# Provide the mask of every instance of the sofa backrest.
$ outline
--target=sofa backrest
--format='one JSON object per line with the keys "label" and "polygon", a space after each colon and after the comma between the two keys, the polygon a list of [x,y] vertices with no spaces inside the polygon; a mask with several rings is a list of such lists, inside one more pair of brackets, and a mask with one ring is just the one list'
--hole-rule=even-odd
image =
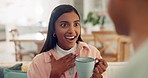
{"label": "sofa backrest", "polygon": [[123,69],[122,68],[126,65],[127,62],[108,62],[108,67],[105,73],[104,74],[104,78],[109,78],[114,75],[119,71]]}

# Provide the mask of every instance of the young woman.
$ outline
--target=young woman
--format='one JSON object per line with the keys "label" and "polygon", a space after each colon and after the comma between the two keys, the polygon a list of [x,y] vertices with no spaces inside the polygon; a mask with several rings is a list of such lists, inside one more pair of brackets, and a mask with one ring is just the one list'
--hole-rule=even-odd
{"label": "young woman", "polygon": [[100,61],[100,62],[95,65],[94,72],[92,76],[92,78],[101,78],[102,76],[101,74],[105,71],[107,67],[107,63],[102,59],[99,58],[101,58],[100,53],[95,47],[87,44],[82,41],[80,31],[81,28],[80,23],[80,17],[77,11],[73,6],[69,5],[58,5],[53,11],[50,18],[47,36],[47,38],[43,47],[39,55],[36,56],[33,60],[30,66],[28,73],[28,78],[79,78],[76,71],[75,62],[76,57],[91,57]]}

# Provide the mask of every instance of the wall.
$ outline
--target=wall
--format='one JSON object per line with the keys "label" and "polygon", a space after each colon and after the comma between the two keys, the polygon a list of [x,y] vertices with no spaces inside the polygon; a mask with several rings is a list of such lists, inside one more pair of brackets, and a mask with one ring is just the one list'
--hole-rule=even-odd
{"label": "wall", "polygon": [[68,4],[73,5],[74,4],[74,0],[60,0],[60,4]]}
{"label": "wall", "polygon": [[83,9],[84,8],[83,1],[85,0],[74,0],[73,6],[74,4],[74,6],[77,10],[80,15],[81,21],[83,21],[83,16],[84,12]]}
{"label": "wall", "polygon": [[5,25],[1,25],[0,23],[0,41],[2,41],[6,40],[6,34]]}
{"label": "wall", "polygon": [[4,1],[0,0],[3,2],[0,2],[2,4],[0,8],[0,14],[1,12],[0,17],[1,17],[0,22],[4,24],[15,25],[13,24],[22,25],[26,25],[30,23],[34,23],[32,22],[36,23],[34,22],[39,21],[39,17],[40,19],[39,14],[41,13],[38,13],[38,8],[40,8],[40,0],[22,0],[24,1],[17,0],[13,1],[15,0],[11,1],[13,0],[6,0]]}
{"label": "wall", "polygon": [[[100,5],[99,3],[101,0],[70,0],[22,0],[24,1],[16,0],[0,0],[0,24],[5,24],[7,29],[6,30],[7,33],[6,34],[7,36],[9,28],[12,28],[16,26],[38,26],[40,25],[39,22],[42,21],[42,25],[47,27],[51,12],[57,5],[62,4],[70,4],[74,6],[78,11],[80,14],[82,22],[84,18],[85,20],[89,11],[95,9],[99,9],[98,5]],[[99,28],[95,26],[96,27],[92,27],[91,23],[90,25],[89,23],[88,29],[90,29],[91,30],[87,30],[90,32],[94,30],[96,30],[96,32]],[[107,29],[114,29],[113,24],[111,24],[110,22],[105,25]],[[104,4],[105,2],[107,0],[102,0],[103,1],[104,1],[103,5],[106,5]],[[102,8],[106,10],[104,7]]]}
{"label": "wall", "polygon": [[43,8],[42,20],[44,21],[46,27],[48,25],[49,19],[52,11],[56,6],[60,4],[60,1],[58,0],[41,0],[42,2],[42,4],[41,4]]}
{"label": "wall", "polygon": [[38,24],[39,21],[45,21],[47,26],[47,23],[51,12],[53,8],[59,4],[59,0],[0,0],[0,23],[5,24],[10,26],[15,25],[25,26],[28,25],[34,25]]}
{"label": "wall", "polygon": [[[38,23],[41,21],[43,21],[43,26],[47,26],[48,24],[49,19],[51,11],[52,11],[54,7],[60,4],[60,1],[58,0],[0,0],[0,24],[4,24],[5,26],[7,40],[8,42],[9,34],[9,29],[12,28],[16,27],[17,26],[37,26],[41,25]],[[26,30],[25,30],[26,32],[28,31]]]}

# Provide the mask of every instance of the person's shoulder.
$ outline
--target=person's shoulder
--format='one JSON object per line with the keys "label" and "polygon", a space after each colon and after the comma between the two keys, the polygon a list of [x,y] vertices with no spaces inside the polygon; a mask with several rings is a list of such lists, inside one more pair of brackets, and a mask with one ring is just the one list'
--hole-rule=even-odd
{"label": "person's shoulder", "polygon": [[148,77],[147,71],[148,71],[147,67],[148,65],[148,61],[147,63],[148,57],[147,59],[148,51],[147,53],[148,49],[148,42],[144,42],[137,51],[137,53],[129,59],[127,64],[125,66],[119,73],[114,76],[116,77],[110,77],[113,78],[120,78],[118,77],[123,78],[130,78],[128,77],[133,78],[135,78],[146,77],[144,78]]}
{"label": "person's shoulder", "polygon": [[46,51],[48,52],[44,52],[39,54],[34,57],[32,61],[35,63],[44,62],[47,60],[45,59],[49,57],[49,53],[52,51]]}

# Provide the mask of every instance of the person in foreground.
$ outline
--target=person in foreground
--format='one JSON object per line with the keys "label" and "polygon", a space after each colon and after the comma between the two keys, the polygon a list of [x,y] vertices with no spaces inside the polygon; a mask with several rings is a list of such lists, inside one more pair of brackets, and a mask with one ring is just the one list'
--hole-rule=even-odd
{"label": "person in foreground", "polygon": [[108,9],[109,14],[115,25],[116,30],[118,34],[130,36],[131,39],[133,43],[134,48],[136,52],[136,53],[129,61],[123,70],[121,70],[121,72],[110,78],[147,78],[148,76],[148,67],[147,69],[148,63],[148,29],[148,0],[109,0]]}
{"label": "person in foreground", "polygon": [[28,78],[79,78],[76,71],[75,62],[76,57],[91,57],[101,62],[97,63],[96,64],[93,74],[91,78],[102,78],[102,73],[106,71],[107,65],[106,61],[105,61],[102,59],[101,58],[100,52],[93,46],[87,44],[82,41],[80,31],[81,28],[80,23],[80,17],[77,11],[73,6],[64,4],[66,5],[60,5],[55,8],[52,12],[49,23],[47,37],[44,45],[40,53],[33,59],[29,69],[28,72]]}

